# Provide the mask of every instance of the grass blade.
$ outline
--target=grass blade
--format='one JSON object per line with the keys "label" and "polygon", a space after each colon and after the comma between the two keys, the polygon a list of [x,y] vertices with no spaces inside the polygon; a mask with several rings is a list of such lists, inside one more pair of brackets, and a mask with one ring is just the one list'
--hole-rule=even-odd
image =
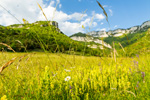
{"label": "grass blade", "polygon": [[108,18],[108,16],[103,6],[96,0],[99,6],[102,8],[103,12],[106,17],[107,22],[109,23]]}
{"label": "grass blade", "polygon": [[8,45],[4,43],[0,43],[0,44],[5,46],[9,48],[8,49],[12,50],[15,54],[15,50],[14,50]]}
{"label": "grass blade", "polygon": [[0,73],[7,67],[13,63],[18,57],[14,57],[14,58],[5,64],[0,68]]}
{"label": "grass blade", "polygon": [[46,19],[48,22],[48,20],[42,8],[39,3],[37,3],[42,12]]}

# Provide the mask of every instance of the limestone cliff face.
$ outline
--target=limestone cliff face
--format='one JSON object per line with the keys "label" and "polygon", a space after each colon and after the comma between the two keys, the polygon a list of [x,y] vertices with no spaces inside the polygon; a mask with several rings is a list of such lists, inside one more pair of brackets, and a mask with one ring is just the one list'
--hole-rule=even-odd
{"label": "limestone cliff face", "polygon": [[58,26],[58,23],[55,21],[50,21],[50,25],[52,25],[56,27],[56,28],[60,28]]}
{"label": "limestone cliff face", "polygon": [[101,45],[102,46],[92,45],[88,45],[88,47],[94,48],[98,48],[103,49],[103,46],[108,48],[111,49],[112,47],[110,45],[103,41],[98,39],[94,39],[93,37],[82,37],[78,36],[74,36],[70,38],[77,41],[88,42],[93,42]]}
{"label": "limestone cliff face", "polygon": [[48,25],[49,24],[55,26],[56,28],[60,28],[58,27],[58,23],[55,21],[38,21],[33,24],[37,25],[35,24],[40,24],[41,27],[47,27]]}
{"label": "limestone cliff face", "polygon": [[140,29],[144,31],[148,29],[149,27],[150,29],[150,21],[147,21],[143,23],[140,27]]}

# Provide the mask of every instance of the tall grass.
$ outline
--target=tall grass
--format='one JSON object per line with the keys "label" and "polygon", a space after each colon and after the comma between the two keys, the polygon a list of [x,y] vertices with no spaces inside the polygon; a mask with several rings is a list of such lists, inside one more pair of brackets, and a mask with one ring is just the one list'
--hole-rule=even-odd
{"label": "tall grass", "polygon": [[[55,54],[49,54],[52,60],[53,64],[52,66],[44,53],[38,53],[33,55],[26,63],[26,59],[22,59],[22,61],[20,61],[19,68],[17,68],[18,63],[16,61],[2,72],[0,76],[1,80],[0,81],[0,97],[6,95],[8,99],[69,99],[67,100],[74,99],[126,99],[132,99],[149,98],[149,85],[150,83],[149,78],[149,74],[150,70],[148,66],[150,65],[149,61],[150,57],[148,55],[140,57],[130,58],[116,58],[117,62],[110,58],[104,58],[100,59],[99,57],[84,57],[84,59],[80,56],[75,56],[75,60],[72,55],[68,56],[69,62],[65,62],[66,60],[59,56]],[[1,53],[5,58],[0,58],[0,60],[4,62],[13,57],[21,55],[25,55],[23,53],[19,54],[19,53],[14,54],[12,53]],[[64,54],[60,56],[66,57],[66,55]]]}
{"label": "tall grass", "polygon": [[[150,75],[150,61],[149,63],[150,58],[150,54],[142,55],[135,55],[137,56],[132,58],[130,57],[117,57],[117,49],[116,51],[114,41],[113,43],[113,52],[112,57],[114,58],[108,57],[98,57],[88,56],[90,57],[84,56],[78,56],[73,54],[75,50],[71,50],[71,43],[69,50],[71,55],[64,54],[58,53],[47,53],[45,42],[44,44],[42,40],[37,33],[37,38],[35,37],[45,52],[45,53],[41,52],[31,53],[22,53],[0,52],[0,96],[1,100],[6,99],[12,99],[16,100],[20,99],[29,100],[51,100],[55,99],[64,100],[97,100],[109,99],[113,100],[120,99],[120,100],[125,99],[132,99],[130,100],[139,99],[145,99],[150,98],[150,79],[149,81]],[[103,10],[103,11],[106,16],[106,20],[108,21],[108,16],[101,4],[97,1],[99,5]],[[0,44],[5,46],[15,52],[9,45],[2,43]],[[46,16],[43,11],[42,7],[38,4],[46,19],[48,20]],[[125,54],[125,51],[121,44],[119,44],[124,52]],[[56,44],[57,44],[56,38],[55,40]],[[16,40],[17,42],[21,42]],[[84,26],[81,27],[84,28]]]}

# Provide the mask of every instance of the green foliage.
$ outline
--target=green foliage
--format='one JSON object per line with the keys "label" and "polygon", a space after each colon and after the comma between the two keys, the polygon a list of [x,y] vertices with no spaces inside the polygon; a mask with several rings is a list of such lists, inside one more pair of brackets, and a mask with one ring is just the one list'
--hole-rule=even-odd
{"label": "green foliage", "polygon": [[125,49],[129,57],[130,56],[134,56],[138,54],[138,55],[141,54],[146,54],[150,53],[150,34],[147,34],[145,33],[149,33],[148,32],[144,32],[144,34],[146,34],[146,35],[141,38],[140,38],[134,43],[126,47]]}
{"label": "green foliage", "polygon": [[146,32],[140,32],[138,33],[134,33],[130,34],[132,33],[126,34],[122,35],[124,36],[116,37],[112,37],[110,36],[103,39],[106,43],[111,44],[112,44],[112,41],[114,41],[115,45],[116,50],[117,49],[121,49],[120,45],[117,43],[122,43],[120,44],[124,47],[128,47],[127,46],[134,43],[144,36],[145,36]]}
{"label": "green foliage", "polygon": [[[65,35],[61,33],[59,29],[52,25],[48,25],[48,22],[46,21],[38,21],[35,23],[30,24],[26,24],[20,25],[21,24],[16,25],[12,25],[7,27],[0,27],[0,42],[1,42],[5,43],[9,45],[16,51],[28,51],[39,50],[37,49],[52,52],[61,52],[66,53],[72,48],[74,48],[75,51],[73,52],[82,52],[79,54],[83,54],[82,53],[85,48],[85,54],[91,55],[90,54],[98,55],[101,53],[96,50],[94,50],[85,46],[84,43],[82,43],[75,41],[71,39]],[[1,46],[0,49],[5,48],[6,50],[6,47]],[[19,28],[17,27],[22,26]],[[20,41],[21,43],[17,42]]]}
{"label": "green foliage", "polygon": [[80,32],[77,33],[76,33],[70,36],[70,37],[77,36],[78,38],[78,36],[82,37],[86,37],[88,35]]}

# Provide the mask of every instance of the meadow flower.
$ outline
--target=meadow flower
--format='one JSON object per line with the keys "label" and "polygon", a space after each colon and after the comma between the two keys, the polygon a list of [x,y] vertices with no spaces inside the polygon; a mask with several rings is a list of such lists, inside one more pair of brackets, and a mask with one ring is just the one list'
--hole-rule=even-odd
{"label": "meadow flower", "polygon": [[136,54],[136,57],[139,58],[139,56],[140,55]]}
{"label": "meadow flower", "polygon": [[145,72],[141,72],[143,80],[143,83],[145,83]]}
{"label": "meadow flower", "polygon": [[138,61],[134,61],[136,60],[132,61],[134,62],[134,66],[137,67],[138,67]]}
{"label": "meadow flower", "polygon": [[52,76],[54,77],[58,74],[57,73]]}
{"label": "meadow flower", "polygon": [[69,67],[72,68],[76,68],[74,67]]}
{"label": "meadow flower", "polygon": [[70,72],[72,70],[63,69],[67,72]]}
{"label": "meadow flower", "polygon": [[7,96],[5,94],[2,98],[1,96],[1,100],[7,100]]}
{"label": "meadow flower", "polygon": [[70,87],[69,85],[70,89],[72,89],[71,85]]}
{"label": "meadow flower", "polygon": [[65,81],[69,81],[71,78],[72,77],[68,76],[65,78]]}
{"label": "meadow flower", "polygon": [[139,88],[139,80],[136,85],[137,88]]}

